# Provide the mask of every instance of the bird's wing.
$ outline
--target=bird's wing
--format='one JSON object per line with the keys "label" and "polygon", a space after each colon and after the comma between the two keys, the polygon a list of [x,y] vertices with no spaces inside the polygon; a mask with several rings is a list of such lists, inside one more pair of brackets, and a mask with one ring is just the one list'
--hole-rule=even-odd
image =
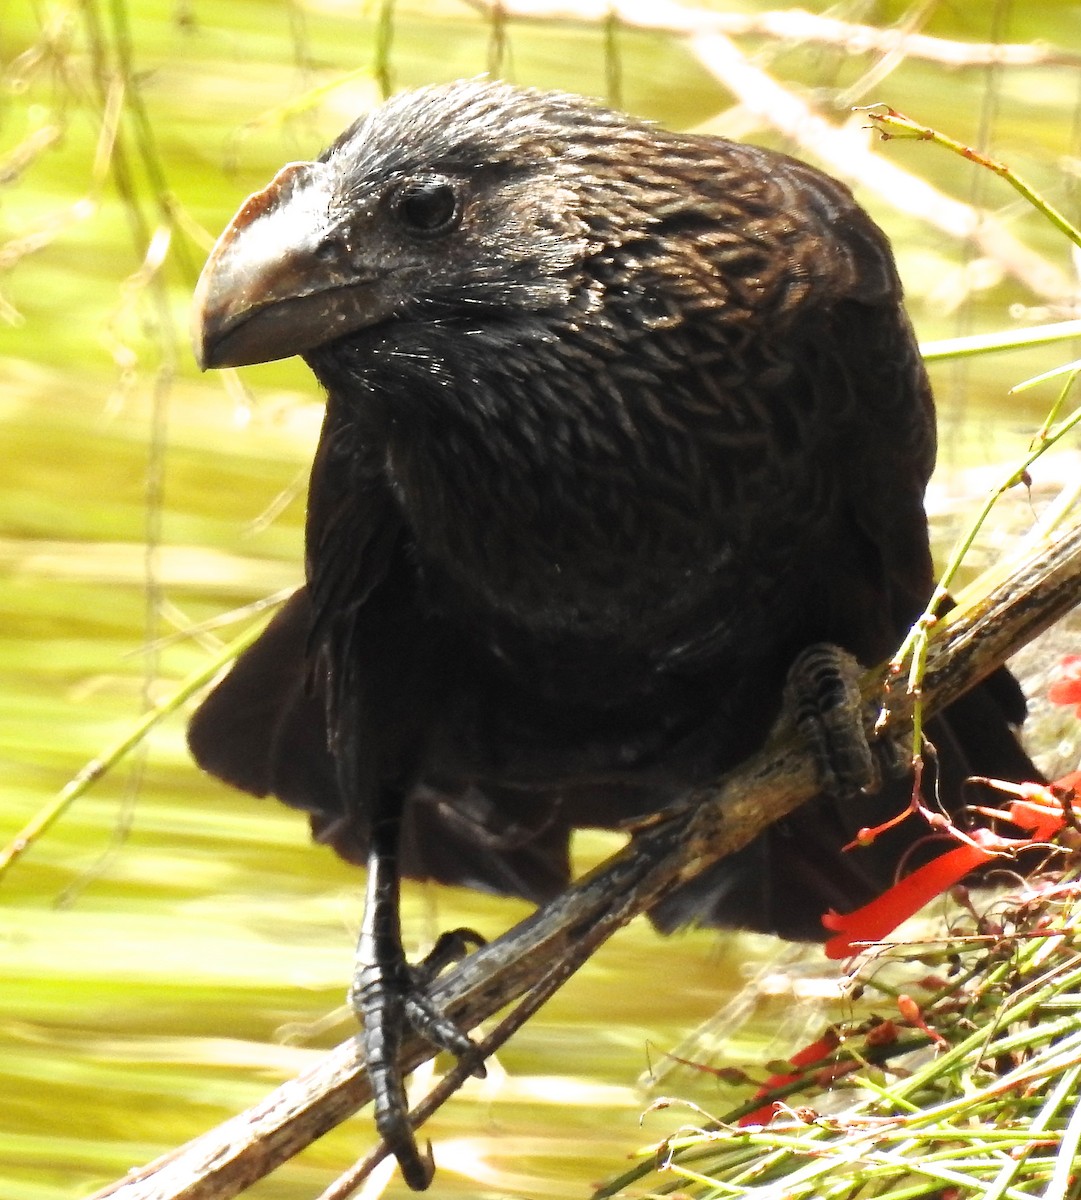
{"label": "bird's wing", "polygon": [[238,657],[230,670],[202,702],[189,724],[188,740],[194,758],[203,769],[237,787],[259,797],[273,793],[287,803],[306,809],[319,796],[332,795],[336,789],[333,764],[327,747],[324,699],[308,686],[307,646],[311,621],[311,603],[306,587],[296,591],[276,614],[260,637]]}
{"label": "bird's wing", "polygon": [[384,475],[382,462],[374,459],[354,425],[355,415],[350,406],[331,393],[311,474],[306,527],[306,568],[313,620],[308,646],[315,651],[327,640],[331,622],[348,621],[386,575],[403,526]]}
{"label": "bird's wing", "polygon": [[[833,578],[818,581],[836,610],[832,624],[839,631],[867,626],[867,635],[852,642],[825,628],[821,633],[842,644],[868,664],[890,653],[930,596],[934,580],[922,497],[935,461],[935,415],[931,391],[912,327],[903,308],[901,284],[888,240],[842,184],[800,161],[774,157],[768,178],[781,192],[775,199],[789,217],[776,246],[773,303],[759,315],[761,341],[775,357],[788,363],[791,374],[768,399],[798,436],[788,439],[793,478],[814,485],[805,500],[824,511],[816,557],[833,568]],[[761,170],[765,151],[740,148]],[[782,458],[779,473],[784,486],[786,462]]]}
{"label": "bird's wing", "polygon": [[374,589],[385,579],[401,527],[384,482],[358,456],[347,414],[331,398],[313,468],[308,509],[308,585],[297,590],[253,645],[240,655],[227,676],[210,692],[192,718],[188,741],[196,761],[209,772],[259,797],[272,793],[291,805],[311,810],[336,803],[335,767],[327,745],[326,684],[315,664],[335,624],[349,626]]}
{"label": "bird's wing", "polygon": [[812,320],[796,351],[797,372],[813,406],[829,416],[821,424],[817,467],[834,510],[828,532],[833,579],[822,582],[830,591],[836,630],[867,628],[867,638],[853,642],[825,630],[868,666],[891,653],[929,599],[934,583],[924,506],[924,490],[934,462],[935,426],[930,390],[912,331],[898,303],[869,304],[846,298]]}

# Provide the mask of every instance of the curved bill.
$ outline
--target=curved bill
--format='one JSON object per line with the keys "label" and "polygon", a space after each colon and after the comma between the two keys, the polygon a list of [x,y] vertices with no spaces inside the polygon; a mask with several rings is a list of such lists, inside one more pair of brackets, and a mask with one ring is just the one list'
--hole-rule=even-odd
{"label": "curved bill", "polygon": [[364,272],[352,258],[343,215],[336,210],[330,167],[320,162],[294,162],[283,167],[267,187],[249,197],[217,241],[203,269],[193,296],[192,331],[194,353],[201,369],[245,365],[289,357],[320,346],[387,316],[375,276]]}

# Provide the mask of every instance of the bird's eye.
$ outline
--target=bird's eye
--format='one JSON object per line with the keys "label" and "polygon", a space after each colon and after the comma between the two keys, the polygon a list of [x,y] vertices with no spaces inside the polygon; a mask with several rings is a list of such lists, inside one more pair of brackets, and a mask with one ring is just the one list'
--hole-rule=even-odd
{"label": "bird's eye", "polygon": [[461,219],[461,206],[458,193],[451,183],[442,179],[427,179],[407,182],[397,192],[394,202],[395,210],[403,223],[412,234],[424,236],[438,236],[449,232],[458,226]]}

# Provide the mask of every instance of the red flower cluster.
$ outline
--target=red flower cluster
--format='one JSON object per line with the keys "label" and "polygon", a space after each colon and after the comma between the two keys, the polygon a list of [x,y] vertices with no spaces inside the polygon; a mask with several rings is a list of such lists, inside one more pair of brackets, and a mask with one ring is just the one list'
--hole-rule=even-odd
{"label": "red flower cluster", "polygon": [[[1065,811],[1071,804],[1081,804],[1081,771],[1072,772],[1051,784],[1015,784],[989,779],[979,780],[1015,797],[1003,810],[978,809],[983,815],[1005,820],[1025,832],[1023,837],[1004,837],[982,827],[965,833],[950,826],[958,844],[907,876],[866,905],[848,914],[829,913],[822,917],[823,926],[834,933],[825,946],[827,957],[843,960],[868,943],[878,942],[938,895],[943,894],[971,872],[998,857],[1008,857],[1030,846],[1052,841],[1067,825]],[[837,1035],[831,1031],[790,1058],[793,1071],[771,1075],[755,1095],[757,1099],[802,1078],[808,1069],[826,1061],[838,1045]],[[1081,655],[1067,655],[1061,661],[1057,678],[1048,686],[1047,697],[1053,704],[1076,705],[1077,716],[1081,719]],[[897,1000],[905,1019],[938,1040],[939,1035],[925,1025],[915,1003],[905,995]],[[740,1126],[767,1124],[776,1106],[767,1103],[740,1119]],[[866,832],[869,839],[895,821]],[[932,823],[942,829],[941,818],[932,818]],[[912,813],[898,814],[897,821]],[[862,844],[862,837],[852,845]]]}
{"label": "red flower cluster", "polygon": [[823,926],[836,934],[825,944],[826,957],[842,959],[857,951],[861,943],[877,942],[930,901],[959,882],[973,870],[998,857],[1011,855],[1033,844],[1049,842],[1065,825],[1063,801],[1081,791],[1081,772],[1073,772],[1052,785],[1032,784],[1017,785],[1000,781],[985,781],[1017,797],[1000,813],[994,813],[1027,832],[1024,838],[1006,838],[985,829],[975,829],[969,833],[955,832],[959,845],[914,871],[867,905],[844,915],[831,911],[822,918]]}

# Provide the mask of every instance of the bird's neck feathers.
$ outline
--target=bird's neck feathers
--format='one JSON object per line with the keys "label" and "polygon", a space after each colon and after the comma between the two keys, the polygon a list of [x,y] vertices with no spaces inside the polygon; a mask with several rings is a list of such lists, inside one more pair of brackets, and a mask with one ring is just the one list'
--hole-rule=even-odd
{"label": "bird's neck feathers", "polygon": [[445,491],[447,503],[478,502],[496,509],[555,504],[564,488],[566,503],[581,504],[585,495],[597,504],[606,477],[619,484],[610,502],[623,506],[639,475],[657,484],[671,471],[683,472],[689,464],[670,461],[679,442],[683,453],[693,454],[700,437],[682,428],[678,396],[666,393],[663,368],[648,379],[628,353],[626,329],[600,310],[600,290],[586,285],[557,316],[542,312],[390,323],[347,346],[340,345],[309,359],[332,399],[354,427],[358,454],[382,457],[388,480],[403,502],[407,515],[433,491]]}
{"label": "bird's neck feathers", "polygon": [[[718,481],[706,478],[700,442],[679,426],[678,407],[656,393],[657,383],[630,379],[631,362],[620,354],[615,329],[596,320],[560,330],[535,317],[503,322],[402,323],[350,345],[310,358],[334,406],[352,429],[353,454],[366,463],[363,475],[380,470],[414,543],[417,560],[433,575],[474,593],[478,603],[528,627],[586,632],[658,608],[658,590],[686,599],[697,586],[690,569],[704,581],[728,553],[723,529],[700,518]],[[626,580],[628,556],[640,566],[633,586]]]}

